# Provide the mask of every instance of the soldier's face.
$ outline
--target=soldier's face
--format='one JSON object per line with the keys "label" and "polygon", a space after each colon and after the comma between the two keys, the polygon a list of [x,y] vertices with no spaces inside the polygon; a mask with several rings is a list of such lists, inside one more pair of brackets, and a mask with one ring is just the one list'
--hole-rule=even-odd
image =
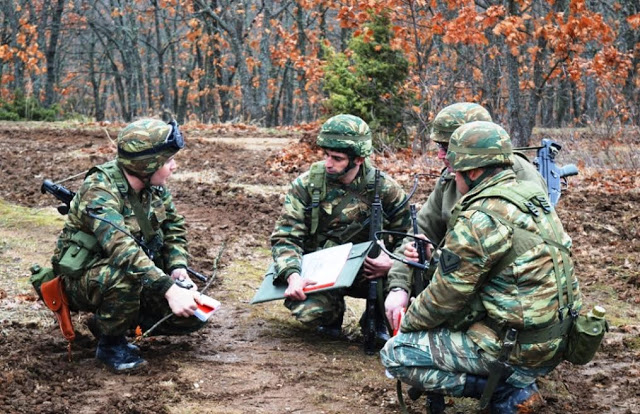
{"label": "soldier's face", "polygon": [[336,174],[344,172],[347,167],[349,163],[349,159],[347,155],[343,153],[331,150],[326,149],[324,152],[325,168],[327,173]]}
{"label": "soldier's face", "polygon": [[448,144],[441,143],[437,143],[438,149],[438,156],[437,154],[438,159],[442,161],[447,168],[447,170],[451,172],[452,170],[451,166],[449,162],[446,158],[446,156],[448,148]]}
{"label": "soldier's face", "polygon": [[150,184],[156,186],[162,186],[166,185],[167,180],[171,175],[177,168],[177,164],[174,158],[172,157],[166,161],[164,165],[153,174],[150,179]]}

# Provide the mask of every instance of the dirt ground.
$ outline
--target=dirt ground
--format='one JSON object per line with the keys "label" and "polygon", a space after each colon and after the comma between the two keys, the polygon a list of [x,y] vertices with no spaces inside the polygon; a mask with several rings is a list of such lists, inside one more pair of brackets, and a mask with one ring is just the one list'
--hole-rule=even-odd
{"label": "dirt ground", "polygon": [[[362,310],[362,301],[349,301],[344,340],[334,340],[319,336],[291,319],[281,303],[249,304],[269,262],[268,237],[279,212],[285,187],[310,160],[285,172],[270,167],[273,160],[303,136],[292,133],[223,127],[200,130],[185,128],[187,147],[178,157],[179,170],[169,184],[179,211],[187,217],[193,268],[211,276],[216,257],[220,255],[215,281],[208,293],[224,304],[204,330],[186,337],[155,337],[142,340],[141,347],[150,369],[135,375],[114,375],[94,361],[95,341],[85,326],[86,314],[73,315],[78,336],[72,347],[72,363],[67,360],[66,344],[47,309],[36,298],[28,284],[29,266],[35,262],[46,265],[63,222],[54,209],[57,201],[39,191],[43,179],[61,180],[112,158],[117,127],[79,127],[0,123],[0,392],[0,413],[399,413],[394,381],[387,379],[378,357],[364,355],[356,322]],[[602,147],[584,144],[586,140],[568,143],[564,157],[591,161],[580,164],[581,175],[573,178],[557,209],[575,243],[574,256],[588,307],[602,303],[607,309],[612,328],[595,360],[583,367],[564,363],[539,383],[547,403],[544,413],[640,413],[640,325],[638,321],[640,228],[638,224],[639,175],[633,170],[614,165],[598,170]],[[447,413],[471,412],[474,402],[448,399]],[[433,185],[433,179],[422,180],[415,202],[422,203]],[[439,167],[425,156],[411,161],[415,165],[426,164],[431,172]],[[624,143],[621,150],[626,154],[639,148],[638,140]],[[409,404],[411,413],[424,412],[424,400]],[[75,190],[81,181],[80,176],[63,183]],[[397,176],[407,190],[411,185],[408,174]],[[392,160],[378,158],[377,163],[391,166]],[[637,152],[624,159],[637,162]]]}

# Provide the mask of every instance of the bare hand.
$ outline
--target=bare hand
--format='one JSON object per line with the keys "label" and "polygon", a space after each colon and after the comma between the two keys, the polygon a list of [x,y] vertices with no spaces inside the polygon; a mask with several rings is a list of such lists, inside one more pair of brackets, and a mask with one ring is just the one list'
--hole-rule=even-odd
{"label": "bare hand", "polygon": [[172,271],[171,276],[172,280],[177,281],[175,280],[179,280],[186,284],[189,284],[193,286],[189,289],[192,290],[197,291],[197,287],[195,283],[194,284],[190,278],[189,279],[188,272],[183,268],[177,268]]}
{"label": "bare hand", "polygon": [[[416,242],[405,244],[405,249],[404,254],[407,259],[411,261],[417,262],[419,261],[419,257],[416,246]],[[430,243],[425,243],[426,251],[426,259],[429,260],[431,259],[433,249],[433,245]],[[416,237],[424,240],[428,240],[424,234],[417,234]]]}
{"label": "bare hand", "polygon": [[375,258],[366,257],[364,264],[364,277],[368,279],[374,279],[386,276],[393,263],[389,256],[383,251],[380,251],[379,257]]}
{"label": "bare hand", "polygon": [[394,332],[399,329],[401,322],[401,315],[407,307],[409,302],[409,297],[407,292],[403,290],[396,290],[389,293],[385,301],[385,314]]}
{"label": "bare hand", "polygon": [[183,289],[174,284],[167,291],[165,295],[172,312],[177,316],[184,317],[188,317],[194,314],[194,313],[197,308],[197,304],[195,298],[199,295],[196,291]]}
{"label": "bare hand", "polygon": [[304,291],[305,288],[311,286],[315,285],[317,282],[305,279],[302,278],[299,273],[292,273],[287,280],[288,286],[284,294],[285,296],[294,300],[305,300],[307,296]]}

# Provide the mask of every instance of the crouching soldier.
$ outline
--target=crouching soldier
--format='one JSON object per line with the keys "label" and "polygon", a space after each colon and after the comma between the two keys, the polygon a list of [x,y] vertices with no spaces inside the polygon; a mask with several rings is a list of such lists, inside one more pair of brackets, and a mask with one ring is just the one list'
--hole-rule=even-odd
{"label": "crouching soldier", "polygon": [[[433,396],[446,395],[482,398],[480,406],[490,406],[492,413],[531,412],[543,402],[535,384],[536,378],[551,372],[562,359],[567,335],[574,316],[581,307],[581,296],[570,255],[571,240],[564,230],[543,189],[533,182],[516,180],[511,142],[507,133],[498,125],[482,120],[461,125],[451,136],[446,157],[455,175],[456,188],[463,196],[454,208],[436,271],[429,285],[411,304],[401,325],[401,333],[390,339],[381,352],[382,362],[392,376]],[[408,249],[404,253],[411,261],[418,258]]]}
{"label": "crouching soldier", "polygon": [[[372,136],[368,125],[359,117],[343,114],[332,117],[324,123],[317,138],[317,143],[324,151],[324,161],[313,164],[309,171],[294,180],[285,198],[282,213],[271,236],[272,252],[276,274],[273,283],[287,285],[284,304],[297,320],[331,336],[340,336],[345,308],[344,296],[367,298],[368,281],[376,279],[384,281],[392,263],[390,258],[383,252],[376,258],[367,257],[351,287],[315,293],[308,295],[304,292],[311,282],[301,277],[301,261],[304,254],[351,242],[355,244],[369,240],[372,205],[377,190],[384,214],[383,226],[385,230],[405,232],[410,224],[409,210],[406,204],[407,196],[400,186],[386,174],[382,174],[378,189],[374,180],[376,168],[370,163],[369,156],[372,152]],[[376,320],[376,335],[383,340],[389,339],[383,318],[379,316]],[[399,239],[391,242],[391,249],[398,247]]]}
{"label": "crouching soldier", "polygon": [[52,263],[55,274],[60,275],[72,310],[92,312],[94,316],[89,320],[89,328],[98,339],[96,358],[115,372],[128,372],[146,365],[146,361],[140,356],[138,347],[128,343],[124,333],[138,325],[145,331],[170,312],[176,316],[164,322],[154,331],[159,334],[178,335],[195,331],[203,326],[203,322],[192,316],[197,308],[199,294],[187,274],[188,253],[184,218],[176,212],[170,191],[165,187],[167,180],[177,168],[174,156],[185,144],[176,122],[167,123],[157,120],[145,119],[131,123],[120,132],[117,143],[118,151],[116,159],[91,169],[71,203],[66,223],[58,240]]}

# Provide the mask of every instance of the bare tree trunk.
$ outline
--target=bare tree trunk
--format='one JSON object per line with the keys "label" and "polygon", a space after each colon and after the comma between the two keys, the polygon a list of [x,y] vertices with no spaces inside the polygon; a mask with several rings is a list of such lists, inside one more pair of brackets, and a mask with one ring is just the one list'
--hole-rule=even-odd
{"label": "bare tree trunk", "polygon": [[564,125],[565,119],[570,108],[571,99],[570,94],[569,82],[566,78],[560,81],[560,85],[557,96],[557,108],[554,127],[560,128]]}
{"label": "bare tree trunk", "polygon": [[58,41],[61,30],[61,18],[64,10],[65,0],[57,0],[54,7],[51,25],[49,42],[47,48],[45,56],[47,69],[44,106],[52,106],[56,101],[55,90],[56,76],[57,78],[56,67],[56,57],[58,46]]}
{"label": "bare tree trunk", "polygon": [[104,121],[105,112],[104,111],[103,100],[100,93],[102,78],[101,74],[97,71],[95,66],[96,54],[95,48],[96,44],[92,38],[88,43],[89,48],[88,59],[89,78],[92,86],[92,91],[94,103],[94,115],[97,122]]}
{"label": "bare tree trunk", "polygon": [[[297,69],[298,89],[300,93],[301,107],[301,121],[306,122],[310,121],[310,112],[308,94],[306,88],[306,74],[304,68]],[[301,56],[306,56],[307,40],[305,30],[306,29],[304,19],[305,16],[304,11],[300,3],[297,3],[296,12],[296,22],[298,34],[298,40],[297,44],[298,50]]]}

